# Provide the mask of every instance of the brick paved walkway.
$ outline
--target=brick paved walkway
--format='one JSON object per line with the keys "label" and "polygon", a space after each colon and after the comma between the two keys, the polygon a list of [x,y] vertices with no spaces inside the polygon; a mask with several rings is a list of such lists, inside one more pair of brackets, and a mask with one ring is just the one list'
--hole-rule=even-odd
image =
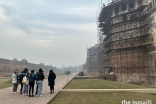
{"label": "brick paved walkway", "polygon": [[[0,90],[0,104],[46,104],[61,90],[67,83],[67,76],[65,75],[61,75],[63,76],[58,76],[55,81],[55,93],[53,94],[48,94],[50,93],[50,89],[48,85],[48,81],[46,78],[43,82],[43,86],[42,95],[43,95],[42,97],[38,97],[35,95],[36,96],[32,98],[32,97],[25,96],[18,94],[20,93],[13,94],[12,91],[12,87],[7,88],[3,89]],[[76,74],[73,74],[69,75],[69,80],[72,80],[73,78]],[[18,92],[20,89],[20,85],[18,88]],[[36,85],[35,87],[35,92],[36,90]]]}

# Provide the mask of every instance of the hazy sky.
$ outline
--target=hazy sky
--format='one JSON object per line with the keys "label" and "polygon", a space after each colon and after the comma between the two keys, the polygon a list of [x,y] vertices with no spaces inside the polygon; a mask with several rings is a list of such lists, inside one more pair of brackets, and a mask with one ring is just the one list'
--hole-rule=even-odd
{"label": "hazy sky", "polygon": [[16,58],[20,60],[24,58],[28,60],[31,63],[37,63],[37,64],[42,62],[47,65],[59,66],[62,65],[79,65],[84,63],[86,59],[86,53],[87,45],[93,45],[97,43],[97,33],[96,14],[100,0],[1,0],[0,3],[0,57],[2,58],[11,59]]}

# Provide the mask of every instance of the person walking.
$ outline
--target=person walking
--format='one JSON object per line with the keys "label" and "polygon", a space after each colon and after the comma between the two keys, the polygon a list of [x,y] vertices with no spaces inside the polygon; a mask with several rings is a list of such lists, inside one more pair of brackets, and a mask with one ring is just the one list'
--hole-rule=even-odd
{"label": "person walking", "polygon": [[50,94],[54,93],[54,88],[56,76],[54,72],[52,71],[54,70],[50,70],[49,73],[48,80],[50,88],[50,92],[51,90]]}
{"label": "person walking", "polygon": [[21,85],[20,94],[24,94],[22,92],[23,88],[23,84],[22,81],[24,76],[23,75],[24,71],[22,71],[19,75],[19,82]]}
{"label": "person walking", "polygon": [[[36,80],[36,92],[35,94],[37,94],[38,86],[37,82],[38,80]],[[37,76],[38,72],[36,72],[36,79],[37,79]]]}
{"label": "person walking", "polygon": [[[31,73],[29,77],[29,97],[34,97],[33,92],[34,94],[34,86],[36,78],[36,75],[34,74],[34,70],[31,70]],[[32,96],[31,93],[31,89],[32,91]]]}
{"label": "person walking", "polygon": [[30,71],[26,68],[25,67],[24,72],[23,82],[22,82],[24,87],[23,92],[23,96],[27,96],[28,94],[28,79],[29,75],[28,71]]}
{"label": "person walking", "polygon": [[13,90],[13,93],[17,93],[18,84],[19,82],[19,77],[18,70],[17,68],[13,74],[12,75]]}
{"label": "person walking", "polygon": [[37,75],[37,79],[38,89],[37,94],[38,98],[40,96],[42,96],[41,93],[43,85],[43,81],[45,77],[43,72],[41,67],[39,70],[39,73]]}

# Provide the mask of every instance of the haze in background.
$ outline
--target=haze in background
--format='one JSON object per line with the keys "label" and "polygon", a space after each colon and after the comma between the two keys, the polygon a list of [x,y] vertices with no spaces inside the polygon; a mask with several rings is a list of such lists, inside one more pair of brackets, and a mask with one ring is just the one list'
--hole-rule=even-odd
{"label": "haze in background", "polygon": [[20,60],[24,58],[26,59],[31,63],[40,63],[42,62],[47,65],[59,66],[64,65],[70,66],[79,65],[84,63],[86,59],[86,54],[87,44],[92,45],[96,44],[97,40],[97,33],[96,14],[99,4],[99,0],[1,0],[0,3],[0,48],[1,46],[0,53],[1,58],[11,59],[16,58]]}

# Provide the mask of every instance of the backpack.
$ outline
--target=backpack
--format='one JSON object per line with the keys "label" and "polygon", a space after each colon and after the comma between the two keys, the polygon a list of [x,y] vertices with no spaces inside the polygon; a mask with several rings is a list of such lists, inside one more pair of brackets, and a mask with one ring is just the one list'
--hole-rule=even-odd
{"label": "backpack", "polygon": [[26,77],[23,77],[22,83],[27,84],[28,84],[28,81],[26,75],[24,76]]}

